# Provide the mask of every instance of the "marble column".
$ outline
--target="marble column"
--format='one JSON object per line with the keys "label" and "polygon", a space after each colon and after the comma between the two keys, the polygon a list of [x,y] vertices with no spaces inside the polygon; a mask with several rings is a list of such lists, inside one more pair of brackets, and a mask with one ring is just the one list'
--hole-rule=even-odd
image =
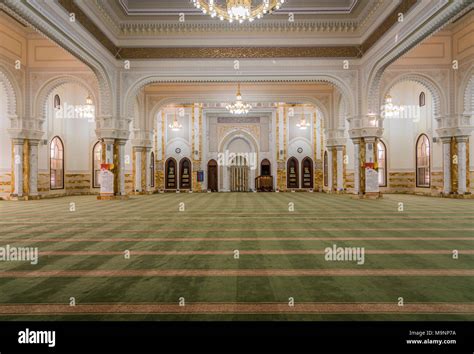
{"label": "marble column", "polygon": [[443,194],[448,195],[451,193],[451,141],[452,137],[443,137],[441,139],[443,146],[442,150],[443,158]]}
{"label": "marble column", "polygon": [[114,144],[115,140],[113,139],[104,139],[105,156],[105,160],[104,163],[109,164],[113,164],[114,162]]}
{"label": "marble column", "polygon": [[135,164],[134,177],[135,177],[134,184],[134,191],[137,192],[142,192],[142,156],[143,148],[141,147],[134,147],[135,160]]}
{"label": "marble column", "polygon": [[456,137],[458,149],[457,153],[458,155],[458,188],[457,192],[460,196],[467,192],[467,183],[466,148],[466,144],[468,140],[468,136],[462,136],[460,137]]}
{"label": "marble column", "polygon": [[[378,178],[378,173],[375,169],[369,168],[365,168],[365,193],[369,195],[372,194],[379,194],[380,192]],[[365,163],[376,164],[376,157],[377,139],[374,137],[368,137],[364,138],[365,142]]]}
{"label": "marble column", "polygon": [[13,165],[14,165],[13,169],[14,175],[13,196],[19,197],[23,197],[23,153],[24,139],[13,139]]}
{"label": "marble column", "polygon": [[28,150],[29,156],[29,195],[34,197],[38,195],[38,147],[40,140],[34,139],[30,139],[29,142],[29,152]]}
{"label": "marble column", "polygon": [[151,172],[152,161],[151,160],[151,153],[152,149],[151,147],[147,147],[146,149],[145,147],[146,164],[145,171],[146,177],[145,175],[146,181],[146,190],[147,192],[151,192],[153,190],[152,183],[154,177]]}
{"label": "marble column", "polygon": [[118,175],[117,181],[118,185],[118,195],[122,196],[126,196],[125,189],[125,145],[127,141],[128,140],[122,139],[118,139],[117,142],[118,146],[117,151],[117,155],[118,169],[117,167]]}
{"label": "marble column", "polygon": [[343,191],[344,188],[343,183],[343,172],[344,168],[343,163],[344,163],[343,158],[344,146],[336,146],[336,157],[337,167],[336,165],[337,173],[336,179],[337,185],[337,191]]}
{"label": "marble column", "polygon": [[359,194],[360,188],[360,139],[353,139],[354,149],[354,194]]}
{"label": "marble column", "polygon": [[327,152],[328,162],[328,188],[331,193],[333,190],[333,148],[328,146]]}

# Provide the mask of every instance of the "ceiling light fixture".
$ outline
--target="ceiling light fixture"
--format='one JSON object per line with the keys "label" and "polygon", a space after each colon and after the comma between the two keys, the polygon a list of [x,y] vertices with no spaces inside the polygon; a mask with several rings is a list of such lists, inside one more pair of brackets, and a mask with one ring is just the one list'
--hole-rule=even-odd
{"label": "ceiling light fixture", "polygon": [[181,130],[182,126],[182,124],[180,124],[177,118],[176,112],[176,108],[174,111],[174,118],[172,123],[170,125],[169,123],[169,128],[173,131],[177,131]]}
{"label": "ceiling light fixture", "polygon": [[251,104],[247,104],[242,101],[242,97],[240,91],[240,84],[239,82],[236,96],[236,100],[234,103],[230,104],[227,105],[226,108],[230,113],[236,115],[240,115],[247,114],[252,108]]}
{"label": "ceiling light fixture", "polygon": [[260,19],[266,14],[271,13],[275,10],[278,10],[285,1],[286,0],[259,0],[262,2],[259,5],[253,6],[252,0],[191,0],[194,6],[205,14],[209,14],[213,18],[218,17],[221,21],[226,20],[231,23],[235,21],[241,23],[245,21],[253,22],[256,19]]}
{"label": "ceiling light fixture", "polygon": [[306,121],[304,109],[303,107],[303,112],[301,116],[300,122],[296,124],[297,127],[302,130],[306,130],[309,126],[309,123]]}
{"label": "ceiling light fixture", "polygon": [[86,105],[92,105],[93,103],[93,101],[90,95],[89,94],[86,98]]}

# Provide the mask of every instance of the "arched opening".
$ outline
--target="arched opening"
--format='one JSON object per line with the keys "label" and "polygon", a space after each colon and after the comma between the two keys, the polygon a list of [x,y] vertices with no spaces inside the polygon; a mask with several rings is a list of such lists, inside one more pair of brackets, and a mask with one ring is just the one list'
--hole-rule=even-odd
{"label": "arched opening", "polygon": [[416,187],[429,188],[430,186],[430,156],[431,154],[429,138],[426,134],[421,134],[418,138],[416,144]]}
{"label": "arched opening", "polygon": [[309,157],[305,157],[302,162],[301,166],[302,170],[301,174],[302,176],[302,188],[311,189],[313,188],[313,162],[311,158]]}
{"label": "arched opening", "polygon": [[421,107],[425,106],[426,102],[426,100],[425,93],[422,91],[419,96],[419,106]]}
{"label": "arched opening", "polygon": [[288,160],[287,165],[287,188],[296,189],[294,188],[299,188],[299,184],[298,161],[295,157],[292,157]]}
{"label": "arched opening", "polygon": [[64,189],[64,146],[62,140],[57,136],[52,139],[50,146],[50,189],[53,190],[60,189]]}
{"label": "arched opening", "polygon": [[263,176],[271,176],[271,164],[269,160],[267,159],[263,159],[261,162],[261,170],[260,175]]}
{"label": "arched opening", "polygon": [[249,192],[249,167],[247,159],[243,156],[238,155],[231,160],[230,173],[230,190],[233,192]]}
{"label": "arched opening", "polygon": [[208,191],[217,192],[218,190],[218,165],[216,161],[212,159],[208,162],[207,181],[207,189]]}
{"label": "arched opening", "polygon": [[53,104],[53,108],[56,110],[60,110],[61,108],[61,100],[59,95],[57,93],[55,96],[54,94]]}
{"label": "arched opening", "polygon": [[177,164],[175,159],[173,158],[169,158],[166,160],[165,167],[165,189],[172,190],[176,190],[177,188]]}
{"label": "arched opening", "polygon": [[102,158],[102,143],[99,141],[94,144],[92,152],[92,184],[93,188],[100,188],[100,181],[99,179],[101,166]]}
{"label": "arched opening", "polygon": [[180,189],[187,189],[191,190],[192,188],[192,166],[190,161],[188,158],[185,158],[181,159],[179,168],[180,174],[180,179],[179,186],[180,184]]}
{"label": "arched opening", "polygon": [[377,152],[378,174],[378,178],[379,186],[382,187],[386,187],[387,185],[387,164],[386,153],[387,155],[386,145],[380,139],[377,144]]}

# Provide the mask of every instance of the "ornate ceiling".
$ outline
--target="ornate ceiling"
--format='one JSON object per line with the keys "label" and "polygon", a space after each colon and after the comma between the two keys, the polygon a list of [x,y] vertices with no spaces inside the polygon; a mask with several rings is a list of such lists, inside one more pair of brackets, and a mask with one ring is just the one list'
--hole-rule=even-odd
{"label": "ornate ceiling", "polygon": [[[81,12],[80,21],[99,41],[118,57],[132,59],[187,58],[233,58],[298,57],[361,57],[397,20],[397,13],[407,13],[417,0],[287,0],[281,9],[254,22],[241,24],[212,19],[196,10],[189,0],[91,0],[87,1],[71,0],[59,0],[60,4],[71,12]],[[294,15],[294,21],[289,20],[289,14]]]}

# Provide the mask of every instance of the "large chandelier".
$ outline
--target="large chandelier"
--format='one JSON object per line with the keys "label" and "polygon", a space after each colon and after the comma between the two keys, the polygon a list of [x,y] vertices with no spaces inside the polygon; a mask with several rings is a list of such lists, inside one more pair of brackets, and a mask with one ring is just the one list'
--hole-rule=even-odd
{"label": "large chandelier", "polygon": [[388,94],[385,98],[385,100],[382,111],[382,116],[386,118],[394,117],[399,115],[400,113],[404,111],[404,107],[402,106],[395,105],[394,106],[392,97]]}
{"label": "large chandelier", "polygon": [[176,111],[175,109],[174,113],[174,117],[173,122],[169,124],[169,128],[173,131],[178,131],[182,128],[182,124],[180,124],[177,118]]}
{"label": "large chandelier", "polygon": [[213,18],[219,18],[221,21],[226,20],[231,23],[235,21],[242,23],[247,20],[250,22],[263,17],[264,15],[280,8],[285,1],[286,0],[258,0],[259,5],[252,6],[252,0],[191,0],[195,7],[201,10],[204,14],[208,14]]}
{"label": "large chandelier", "polygon": [[302,130],[306,130],[309,126],[309,123],[306,121],[305,112],[303,108],[303,112],[301,116],[300,122],[296,124],[297,127]]}
{"label": "large chandelier", "polygon": [[239,82],[236,96],[236,100],[233,104],[229,104],[225,107],[230,113],[236,115],[240,115],[247,114],[252,108],[251,104],[247,104],[242,101],[242,97],[240,91],[240,84]]}

